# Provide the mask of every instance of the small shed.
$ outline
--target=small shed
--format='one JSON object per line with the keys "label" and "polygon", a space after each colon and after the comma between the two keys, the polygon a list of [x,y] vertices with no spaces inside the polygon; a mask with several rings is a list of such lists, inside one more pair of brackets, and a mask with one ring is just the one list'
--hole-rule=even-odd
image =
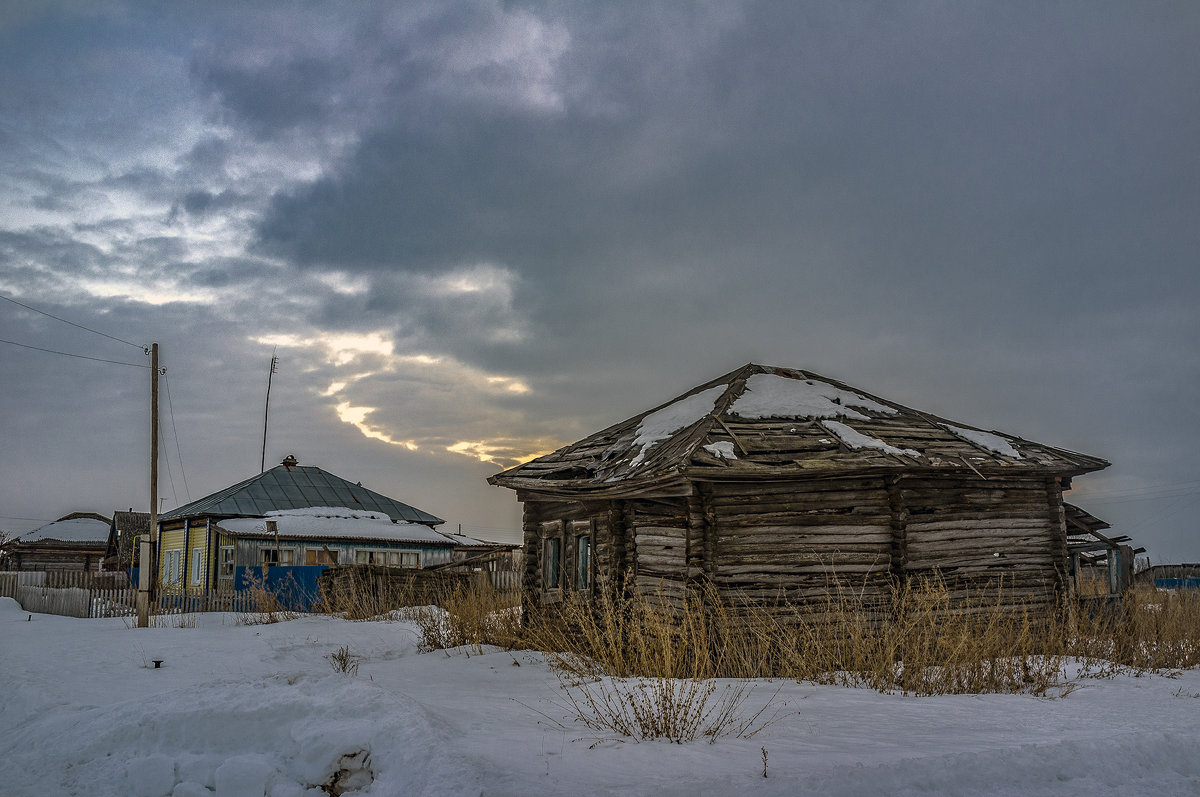
{"label": "small shed", "polygon": [[490,483],[514,489],[524,506],[524,584],[534,603],[550,605],[572,592],[591,593],[601,584],[624,585],[678,604],[699,584],[711,584],[726,601],[790,606],[818,600],[840,589],[885,606],[896,583],[937,573],[957,596],[983,590],[1011,606],[1050,606],[1067,587],[1069,571],[1063,496],[1073,477],[1109,466],[1104,460],[918,411],[809,371],[750,364],[693,389],[675,399],[544,456],[492,476]]}
{"label": "small shed", "polygon": [[20,535],[5,544],[4,549],[7,566],[14,570],[31,571],[76,571],[97,572],[104,554],[111,519],[98,514],[87,512],[74,512],[31,531]]}

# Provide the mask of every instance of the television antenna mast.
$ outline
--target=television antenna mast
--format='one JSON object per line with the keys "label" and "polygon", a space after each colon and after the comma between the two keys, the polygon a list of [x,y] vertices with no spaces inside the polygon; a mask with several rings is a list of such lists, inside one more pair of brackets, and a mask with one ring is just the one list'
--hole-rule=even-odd
{"label": "television antenna mast", "polygon": [[267,434],[267,422],[269,411],[269,398],[273,374],[277,372],[278,358],[275,354],[277,347],[273,349],[270,365],[266,395],[266,399],[264,413],[264,426],[263,435],[262,456],[260,466],[260,473],[265,471],[265,453]]}

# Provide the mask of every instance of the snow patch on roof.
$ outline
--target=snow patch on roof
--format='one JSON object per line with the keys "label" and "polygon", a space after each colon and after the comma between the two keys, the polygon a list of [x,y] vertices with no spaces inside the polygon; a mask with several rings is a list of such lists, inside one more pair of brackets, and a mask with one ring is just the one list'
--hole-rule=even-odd
{"label": "snow patch on roof", "polygon": [[747,418],[830,418],[841,417],[864,420],[869,418],[850,407],[891,415],[897,414],[897,409],[816,379],[798,379],[772,374],[755,374],[746,379],[746,391],[733,402],[727,412]]}
{"label": "snow patch on roof", "polygon": [[734,444],[729,441],[721,441],[707,444],[703,448],[710,453],[727,460],[737,460],[734,450]]}
{"label": "snow patch on roof", "polygon": [[824,421],[822,425],[832,432],[852,449],[861,449],[866,448],[877,449],[889,454],[903,455],[918,458],[922,456],[921,452],[911,449],[900,449],[890,445],[879,439],[863,434],[844,424],[836,421]]}
{"label": "snow patch on roof", "polygon": [[218,525],[234,534],[267,535],[266,520],[275,520],[280,537],[315,539],[366,539],[380,541],[437,544],[453,544],[450,538],[422,524],[407,522],[393,522],[386,513],[351,509],[343,507],[310,507],[298,509],[274,510],[259,518],[237,518],[221,520]]}
{"label": "snow patch on roof", "polygon": [[638,427],[638,434],[630,447],[639,450],[636,456],[630,463],[630,467],[635,467],[643,461],[649,447],[660,441],[668,438],[676,432],[693,424],[713,411],[715,403],[727,389],[727,385],[719,385],[681,399],[663,408],[645,416]]}
{"label": "snow patch on roof", "polygon": [[110,524],[93,518],[75,518],[52,522],[19,536],[20,542],[33,542],[52,539],[68,542],[106,542],[109,534]]}
{"label": "snow patch on roof", "polygon": [[1021,460],[1021,455],[1011,444],[1009,440],[995,434],[974,429],[960,427],[944,423],[940,423],[944,428],[965,439],[995,453]]}

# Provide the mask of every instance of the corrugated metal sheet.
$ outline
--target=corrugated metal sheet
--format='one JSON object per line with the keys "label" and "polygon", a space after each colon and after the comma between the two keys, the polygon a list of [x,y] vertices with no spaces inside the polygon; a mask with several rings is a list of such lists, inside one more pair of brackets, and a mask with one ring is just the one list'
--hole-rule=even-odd
{"label": "corrugated metal sheet", "polygon": [[160,515],[160,520],[197,515],[263,515],[273,510],[294,509],[322,506],[341,506],[385,513],[394,520],[413,522],[432,526],[444,523],[442,519],[327,472],[318,467],[281,464],[261,474]]}

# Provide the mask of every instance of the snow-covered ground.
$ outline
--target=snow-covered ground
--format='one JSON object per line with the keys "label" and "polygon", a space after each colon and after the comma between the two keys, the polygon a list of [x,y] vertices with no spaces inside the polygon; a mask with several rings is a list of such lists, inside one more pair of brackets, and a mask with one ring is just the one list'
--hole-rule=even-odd
{"label": "snow-covered ground", "polygon": [[[919,698],[787,682],[761,685],[750,702],[774,694],[784,710],[779,720],[749,740],[729,738],[685,744],[600,742],[573,727],[556,678],[536,655],[417,653],[415,627],[405,621],[352,623],[321,616],[270,625],[237,625],[234,615],[200,615],[192,628],[131,629],[123,620],[83,620],[25,613],[10,599],[0,598],[0,793],[9,797],[199,795],[325,795],[319,788],[340,768],[366,784],[366,772],[354,773],[364,758],[373,782],[358,793],[377,795],[556,795],[560,794],[741,795],[1200,795],[1200,672],[1081,681],[1065,698],[996,695]],[[344,646],[362,659],[356,676],[337,673],[327,657]],[[763,777],[762,748],[767,749],[767,778]]]}

